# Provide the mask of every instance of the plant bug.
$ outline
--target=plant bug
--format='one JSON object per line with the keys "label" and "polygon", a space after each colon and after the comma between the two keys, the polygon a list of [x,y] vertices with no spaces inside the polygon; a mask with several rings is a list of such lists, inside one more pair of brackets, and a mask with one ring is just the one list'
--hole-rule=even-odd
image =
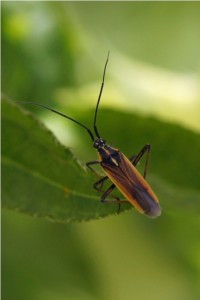
{"label": "plant bug", "polygon": [[[62,113],[41,104],[31,102],[17,101],[17,102],[29,104],[38,106],[53,112],[76,123],[87,131],[93,142],[93,147],[97,149],[100,160],[92,161],[86,164],[90,170],[97,174],[95,170],[91,167],[97,163],[101,166],[106,176],[103,177],[92,186],[97,190],[103,193],[101,197],[101,202],[116,202],[120,204],[128,201],[141,213],[143,213],[150,217],[155,218],[161,214],[161,209],[157,197],[146,180],[146,176],[150,150],[150,145],[146,144],[137,155],[134,155],[129,159],[119,150],[108,145],[105,140],[101,138],[96,125],[98,109],[104,85],[105,75],[109,57],[109,51],[104,68],[103,77],[95,111],[93,127],[94,133],[86,126],[74,119]],[[121,200],[115,196],[115,200],[107,200],[108,197],[116,187],[127,200]],[[146,152],[146,160],[143,177],[136,168],[138,163]],[[105,191],[102,190],[102,186],[108,178],[112,183],[110,187]]]}

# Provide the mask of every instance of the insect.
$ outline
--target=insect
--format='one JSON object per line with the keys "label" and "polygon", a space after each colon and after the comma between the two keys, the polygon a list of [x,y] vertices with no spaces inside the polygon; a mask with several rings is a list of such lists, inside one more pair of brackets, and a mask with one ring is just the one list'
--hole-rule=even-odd
{"label": "insect", "polygon": [[[91,161],[86,164],[89,169],[95,173],[97,173],[92,166],[96,164],[100,165],[106,176],[102,177],[93,185],[95,189],[103,193],[101,197],[101,202],[116,202],[120,204],[128,201],[134,206],[136,210],[150,217],[155,218],[161,214],[161,209],[157,197],[145,179],[146,178],[150,149],[150,144],[146,144],[137,155],[134,155],[129,159],[119,150],[108,145],[98,132],[97,125],[97,115],[100,101],[104,85],[106,70],[109,58],[109,51],[104,68],[102,82],[96,106],[93,125],[94,133],[88,127],[76,120],[60,112],[38,103],[19,101],[17,102],[35,105],[51,111],[76,123],[87,131],[93,143],[93,147],[97,149],[99,156],[99,160]],[[146,159],[143,177],[136,168],[137,165],[146,152]],[[115,196],[115,199],[107,199],[110,194],[111,194],[116,187],[127,200],[121,200]],[[108,178],[112,182],[111,186],[105,191],[102,190],[103,184]]]}

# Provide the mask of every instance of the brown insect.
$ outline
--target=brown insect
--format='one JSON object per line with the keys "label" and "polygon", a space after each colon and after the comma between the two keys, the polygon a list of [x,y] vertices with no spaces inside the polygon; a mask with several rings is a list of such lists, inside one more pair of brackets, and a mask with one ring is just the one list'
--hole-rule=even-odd
{"label": "brown insect", "polygon": [[[106,175],[94,184],[94,188],[99,191],[103,192],[101,198],[101,202],[115,202],[119,203],[119,209],[121,203],[128,201],[141,213],[143,213],[150,217],[155,218],[161,214],[161,209],[157,197],[145,179],[146,178],[147,168],[150,150],[150,145],[146,144],[138,154],[133,156],[129,159],[119,150],[108,145],[105,140],[101,138],[96,125],[98,109],[104,85],[106,69],[109,57],[109,52],[108,54],[103,73],[103,78],[96,106],[94,120],[94,131],[96,138],[90,129],[86,126],[66,115],[48,107],[34,102],[26,102],[20,101],[18,102],[35,105],[51,111],[76,123],[87,130],[93,142],[93,146],[98,151],[100,160],[96,161],[91,161],[86,164],[89,169],[96,173],[96,172],[92,167],[92,165],[99,164],[102,168]],[[147,154],[145,164],[144,175],[142,176],[136,168],[137,164],[145,153]],[[115,200],[107,200],[108,197],[116,187],[121,193],[125,197],[126,201],[120,199],[115,196]],[[106,191],[102,191],[102,186],[107,179],[111,180],[112,184]]]}

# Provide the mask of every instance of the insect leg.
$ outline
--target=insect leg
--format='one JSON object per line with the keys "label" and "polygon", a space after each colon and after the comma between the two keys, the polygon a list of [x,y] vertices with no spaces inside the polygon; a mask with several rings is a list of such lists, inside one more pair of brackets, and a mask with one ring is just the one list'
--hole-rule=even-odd
{"label": "insect leg", "polygon": [[89,169],[99,177],[99,174],[90,166],[96,164],[100,164],[100,161],[89,161],[91,162],[87,162],[86,165]]}
{"label": "insect leg", "polygon": [[[93,186],[94,188],[95,189],[99,191],[103,192],[102,189],[102,188],[104,181],[108,179],[108,176],[103,176],[105,177],[99,178],[101,179],[96,182],[96,184],[95,182]],[[90,166],[96,164],[100,164],[100,161],[92,161],[87,163],[86,162],[86,166],[94,173],[99,177],[101,176]],[[100,188],[99,186],[100,184]]]}
{"label": "insect leg", "polygon": [[145,164],[144,173],[143,177],[146,178],[148,164],[149,160],[149,156],[151,148],[150,144],[146,144],[139,153],[139,154],[135,156],[135,155],[130,158],[130,160],[134,166],[136,166],[144,154],[147,153],[146,158]]}
{"label": "insect leg", "polygon": [[[101,202],[105,203],[106,202],[115,202],[116,204],[116,201],[119,203],[119,207],[117,213],[121,212],[120,211],[120,202],[127,202],[125,201],[120,201],[120,199],[116,197],[115,198],[116,200],[112,200],[106,201],[106,199],[111,192],[112,192],[116,185],[112,184],[109,189],[105,191],[101,198]],[[94,183],[93,187],[97,190],[103,192],[102,190],[102,186],[104,182],[108,179],[108,176],[106,176],[102,178],[95,183]],[[91,167],[91,165],[100,164],[100,161],[92,161],[87,163],[86,162],[86,166],[93,172],[98,176],[100,175]],[[101,185],[100,186],[100,187],[97,186]]]}
{"label": "insect leg", "polygon": [[103,192],[102,189],[104,183],[108,178],[108,176],[104,176],[106,177],[103,177],[95,183],[94,184],[93,186],[95,190],[96,189],[98,191]]}
{"label": "insect leg", "polygon": [[106,199],[114,189],[115,187],[115,186],[113,183],[104,193],[101,198],[101,202],[104,203],[115,203],[117,202],[119,206],[118,207],[117,214],[119,214],[121,205],[121,203],[126,203],[129,201],[125,200],[121,200],[117,197],[114,196],[115,200],[106,200]]}
{"label": "insect leg", "polygon": [[106,202],[115,202],[120,200],[117,198],[115,199],[117,200],[107,200],[105,199],[108,197],[115,187],[115,186],[113,183],[104,193],[101,198],[101,202],[105,203]]}
{"label": "insect leg", "polygon": [[129,159],[132,163],[134,161],[137,156],[138,155],[134,155],[129,158]]}

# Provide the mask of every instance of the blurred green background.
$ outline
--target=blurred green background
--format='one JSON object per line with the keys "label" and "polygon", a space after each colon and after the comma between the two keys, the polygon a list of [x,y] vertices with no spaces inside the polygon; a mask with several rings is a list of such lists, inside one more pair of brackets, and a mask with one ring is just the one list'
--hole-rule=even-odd
{"label": "blurred green background", "polygon": [[[153,117],[171,124],[176,123],[195,133],[199,139],[200,93],[199,77],[200,71],[200,4],[195,2],[28,2],[2,2],[2,89],[5,96],[12,100],[36,101],[58,109],[82,120],[90,115],[92,125],[92,114],[99,91],[103,68],[108,50],[111,52],[100,111],[112,114],[112,110],[125,114],[136,113],[140,115]],[[2,299],[76,300],[107,299],[123,300],[128,299],[174,299],[179,300],[200,299],[200,228],[199,211],[163,212],[162,216],[154,221],[132,211],[123,214],[91,222],[68,224],[58,224],[6,210],[2,215],[2,274]],[[43,111],[26,107],[38,115],[64,144],[73,148],[75,155],[83,162],[96,158],[95,153],[83,134],[72,124]],[[133,124],[127,134],[131,137],[124,142],[123,124],[113,117],[109,121],[110,126],[104,133],[109,141],[109,131],[115,132],[113,143],[118,147],[122,142],[123,150],[128,149],[128,157],[142,147],[134,137],[134,119],[126,121]],[[183,166],[187,164],[187,157],[194,155],[192,143],[183,155]],[[176,190],[181,192],[186,183],[179,182],[183,172],[175,183]],[[159,131],[156,143],[162,143],[163,133]],[[168,149],[169,156],[173,156],[173,140]],[[169,185],[170,202],[176,202]],[[152,160],[156,161],[156,150],[153,146]],[[99,112],[99,129],[104,121]],[[150,172],[159,167],[150,163]],[[139,142],[149,138],[144,135]],[[198,169],[194,176],[197,183]]]}

